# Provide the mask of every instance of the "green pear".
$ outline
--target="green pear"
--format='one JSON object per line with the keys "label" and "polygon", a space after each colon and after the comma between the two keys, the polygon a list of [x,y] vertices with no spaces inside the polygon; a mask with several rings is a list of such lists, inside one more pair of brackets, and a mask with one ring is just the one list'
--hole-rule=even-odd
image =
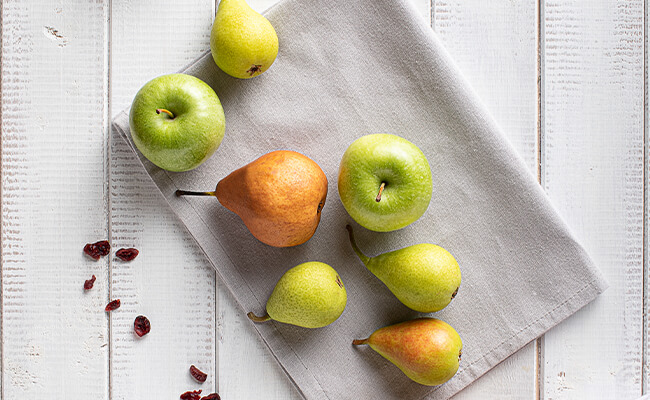
{"label": "green pear", "polygon": [[436,245],[425,243],[411,246],[379,255],[375,257],[367,257],[358,247],[354,238],[352,227],[348,225],[347,227],[352,246],[357,255],[370,271],[381,280],[402,303],[413,310],[426,313],[439,311],[446,307],[456,295],[461,282],[461,274],[459,265],[453,256],[445,249]]}
{"label": "green pear", "polygon": [[375,351],[394,364],[408,377],[419,384],[430,386],[439,385],[446,382],[454,376],[458,370],[462,352],[462,341],[458,333],[448,324],[440,320],[432,318],[420,318],[381,328],[372,333],[369,338],[361,340],[354,340],[353,345],[368,345]]}
{"label": "green pear", "polygon": [[283,275],[276,285],[266,305],[267,315],[260,317],[249,311],[248,317],[255,322],[262,322],[273,320],[308,328],[318,328],[326,326],[335,321],[341,315],[345,308],[347,300],[347,295],[344,284],[336,271],[330,266],[321,262],[306,262],[290,269]]}
{"label": "green pear", "polygon": [[210,45],[213,58],[218,67],[231,76],[243,79],[251,78],[264,72],[272,65],[276,58],[278,51],[278,38],[275,30],[269,21],[250,7],[245,0],[221,0],[218,9],[211,32]]}

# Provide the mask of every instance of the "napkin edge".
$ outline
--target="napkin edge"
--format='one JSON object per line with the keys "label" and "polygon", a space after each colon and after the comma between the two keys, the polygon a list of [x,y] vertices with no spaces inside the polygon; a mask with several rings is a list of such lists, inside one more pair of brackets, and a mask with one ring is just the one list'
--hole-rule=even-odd
{"label": "napkin edge", "polygon": [[[419,400],[433,400],[435,395],[442,393],[447,397],[452,396],[467,387],[529,343],[545,334],[554,327],[588,305],[607,289],[608,285],[601,277],[596,275],[591,281],[543,315],[530,323],[515,334],[504,340],[467,366],[460,368],[454,378],[446,384],[440,385],[424,396]],[[525,336],[525,333],[534,329],[541,331],[540,335]]]}

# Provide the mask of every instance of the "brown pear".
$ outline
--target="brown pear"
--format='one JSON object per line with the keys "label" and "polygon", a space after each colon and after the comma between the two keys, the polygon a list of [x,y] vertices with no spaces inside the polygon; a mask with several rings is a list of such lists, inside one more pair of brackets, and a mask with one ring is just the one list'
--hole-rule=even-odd
{"label": "brown pear", "polygon": [[176,195],[214,195],[222,205],[239,216],[254,237],[266,244],[276,247],[288,247],[302,244],[312,237],[320,221],[321,211],[325,203],[328,187],[327,179],[321,168],[311,159],[297,152],[284,150],[271,152],[236,170],[218,182],[215,192],[192,192],[177,190]]}
{"label": "brown pear", "polygon": [[353,345],[367,345],[394,364],[412,380],[423,385],[432,386],[439,385],[446,382],[454,376],[458,369],[461,356],[462,344],[460,336],[449,324],[434,318],[420,318],[377,329],[366,339],[353,341]]}

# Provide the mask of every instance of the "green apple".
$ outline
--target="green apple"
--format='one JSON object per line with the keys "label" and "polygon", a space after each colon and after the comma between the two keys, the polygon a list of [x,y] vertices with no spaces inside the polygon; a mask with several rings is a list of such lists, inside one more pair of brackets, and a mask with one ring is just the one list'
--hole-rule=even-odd
{"label": "green apple", "polygon": [[170,74],[155,78],[144,85],[135,96],[131,108],[129,118],[132,139],[139,151],[149,160],[162,169],[178,172],[194,169],[208,159],[220,145],[225,132],[225,115],[219,99],[213,89],[200,79],[186,74]]}
{"label": "green apple", "polygon": [[353,219],[362,226],[372,231],[387,232],[403,228],[412,223],[422,216],[428,207],[432,196],[433,187],[431,170],[425,155],[416,145],[401,137],[389,134],[374,134],[364,136],[354,141],[345,152],[340,163],[338,182],[339,194],[344,207]]}

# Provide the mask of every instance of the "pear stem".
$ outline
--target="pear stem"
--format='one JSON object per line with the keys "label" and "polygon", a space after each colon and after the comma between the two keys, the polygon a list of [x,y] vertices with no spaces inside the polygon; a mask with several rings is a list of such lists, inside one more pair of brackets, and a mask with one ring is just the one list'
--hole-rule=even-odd
{"label": "pear stem", "polygon": [[346,225],[346,229],[348,230],[349,236],[350,241],[353,249],[362,262],[367,265],[370,260],[370,258],[365,255],[359,248],[356,243],[354,236],[352,227],[350,225]]}
{"label": "pear stem", "polygon": [[386,185],[386,183],[384,182],[382,182],[379,188],[379,191],[377,196],[376,197],[376,202],[380,202],[381,201],[381,197],[382,193],[383,192]]}
{"label": "pear stem", "polygon": [[368,340],[367,338],[365,339],[361,339],[363,340],[357,339],[353,340],[352,344],[355,345],[366,345],[368,344]]}
{"label": "pear stem", "polygon": [[246,71],[251,77],[255,74],[261,71],[262,67],[262,65],[253,64],[251,68],[250,69]]}
{"label": "pear stem", "polygon": [[216,192],[198,192],[192,191],[178,190],[175,192],[176,196],[216,196]]}
{"label": "pear stem", "polygon": [[249,319],[250,319],[254,322],[259,323],[265,322],[272,319],[271,318],[268,314],[263,315],[265,316],[260,317],[256,315],[252,312],[249,312],[247,315]]}
{"label": "pear stem", "polygon": [[175,117],[173,113],[166,109],[156,109],[156,114],[165,113],[169,115],[171,119],[174,119]]}

